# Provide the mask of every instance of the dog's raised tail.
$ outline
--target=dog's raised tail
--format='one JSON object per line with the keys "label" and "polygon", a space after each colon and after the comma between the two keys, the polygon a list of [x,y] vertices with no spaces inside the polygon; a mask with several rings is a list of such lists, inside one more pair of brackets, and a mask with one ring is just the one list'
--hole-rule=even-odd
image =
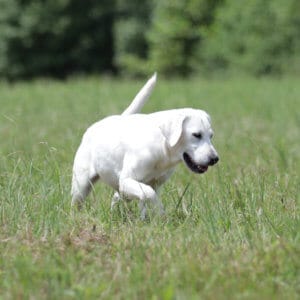
{"label": "dog's raised tail", "polygon": [[153,76],[152,76],[138,93],[135,97],[132,102],[129,106],[122,114],[123,115],[128,115],[132,114],[139,113],[150,95],[156,83],[157,73],[156,75],[156,71]]}

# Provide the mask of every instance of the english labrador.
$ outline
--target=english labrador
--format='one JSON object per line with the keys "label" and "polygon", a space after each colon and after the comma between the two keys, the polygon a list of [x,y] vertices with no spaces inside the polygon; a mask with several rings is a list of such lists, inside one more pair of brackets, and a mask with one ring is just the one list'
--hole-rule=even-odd
{"label": "english labrador", "polygon": [[189,108],[177,109],[162,111],[149,114],[139,114],[141,109],[150,95],[156,83],[156,72],[139,92],[126,110],[120,115],[109,116],[89,127],[85,133],[76,154],[73,167],[72,190],[72,205],[80,206],[89,193],[94,183],[99,179],[109,185],[116,191],[112,199],[111,208],[121,199],[138,199],[141,213],[141,218],[144,219],[146,214],[146,201],[151,201],[163,214],[163,206],[158,197],[158,189],[170,176],[179,162],[183,161],[190,170],[198,174],[206,172],[209,166],[216,164],[219,160],[217,152],[211,142],[213,132],[209,115],[202,110]]}

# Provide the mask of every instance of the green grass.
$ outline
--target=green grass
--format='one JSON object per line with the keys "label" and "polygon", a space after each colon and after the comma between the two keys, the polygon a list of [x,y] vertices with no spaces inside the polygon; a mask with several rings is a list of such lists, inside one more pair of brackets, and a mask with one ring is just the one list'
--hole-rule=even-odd
{"label": "green grass", "polygon": [[120,204],[111,215],[109,202],[114,191],[101,184],[96,186],[81,212],[70,211],[70,186],[73,157],[85,129],[93,122],[107,115],[122,112],[144,82],[116,81],[108,79],[90,78],[64,82],[40,81],[10,85],[3,82],[0,87],[0,299],[298,299],[300,295],[300,228],[299,224],[300,164],[300,87],[298,78],[268,79],[247,79],[167,81],[160,80],[144,112],[187,106],[205,109],[211,114],[215,132],[214,143],[220,155],[220,163],[201,176],[190,173],[182,164],[162,190],[161,197],[166,209],[166,217],[152,215],[146,223],[140,220],[136,202]]}

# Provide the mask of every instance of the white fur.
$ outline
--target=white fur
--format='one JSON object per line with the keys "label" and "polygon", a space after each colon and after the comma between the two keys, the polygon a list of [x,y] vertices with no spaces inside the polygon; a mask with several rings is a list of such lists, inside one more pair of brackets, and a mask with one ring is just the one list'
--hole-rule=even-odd
{"label": "white fur", "polygon": [[88,194],[93,184],[98,178],[116,190],[113,198],[111,207],[122,198],[127,199],[137,198],[140,202],[141,218],[145,217],[146,210],[145,201],[150,201],[163,213],[163,207],[158,197],[158,188],[169,178],[177,164],[183,160],[190,169],[198,174],[206,171],[208,166],[216,163],[218,159],[216,151],[211,143],[212,132],[209,115],[205,111],[188,108],[163,111],[150,114],[138,114],[152,91],[156,82],[156,75],[155,73],[137,95],[130,105],[122,114],[108,117],[94,124],[88,128],[84,135],[75,157],[73,169],[72,190],[72,204],[80,205]]}

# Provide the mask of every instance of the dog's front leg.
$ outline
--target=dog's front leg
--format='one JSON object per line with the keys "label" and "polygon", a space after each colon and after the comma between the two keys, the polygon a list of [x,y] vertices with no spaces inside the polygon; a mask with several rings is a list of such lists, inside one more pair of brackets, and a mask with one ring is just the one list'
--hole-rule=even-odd
{"label": "dog's front leg", "polygon": [[145,219],[146,214],[146,210],[145,201],[150,200],[155,206],[159,211],[160,214],[163,214],[164,212],[163,206],[158,197],[157,194],[154,189],[150,186],[143,183],[137,181],[131,178],[122,178],[124,179],[120,179],[119,187],[121,195],[128,198],[138,198],[140,202],[141,219]]}

